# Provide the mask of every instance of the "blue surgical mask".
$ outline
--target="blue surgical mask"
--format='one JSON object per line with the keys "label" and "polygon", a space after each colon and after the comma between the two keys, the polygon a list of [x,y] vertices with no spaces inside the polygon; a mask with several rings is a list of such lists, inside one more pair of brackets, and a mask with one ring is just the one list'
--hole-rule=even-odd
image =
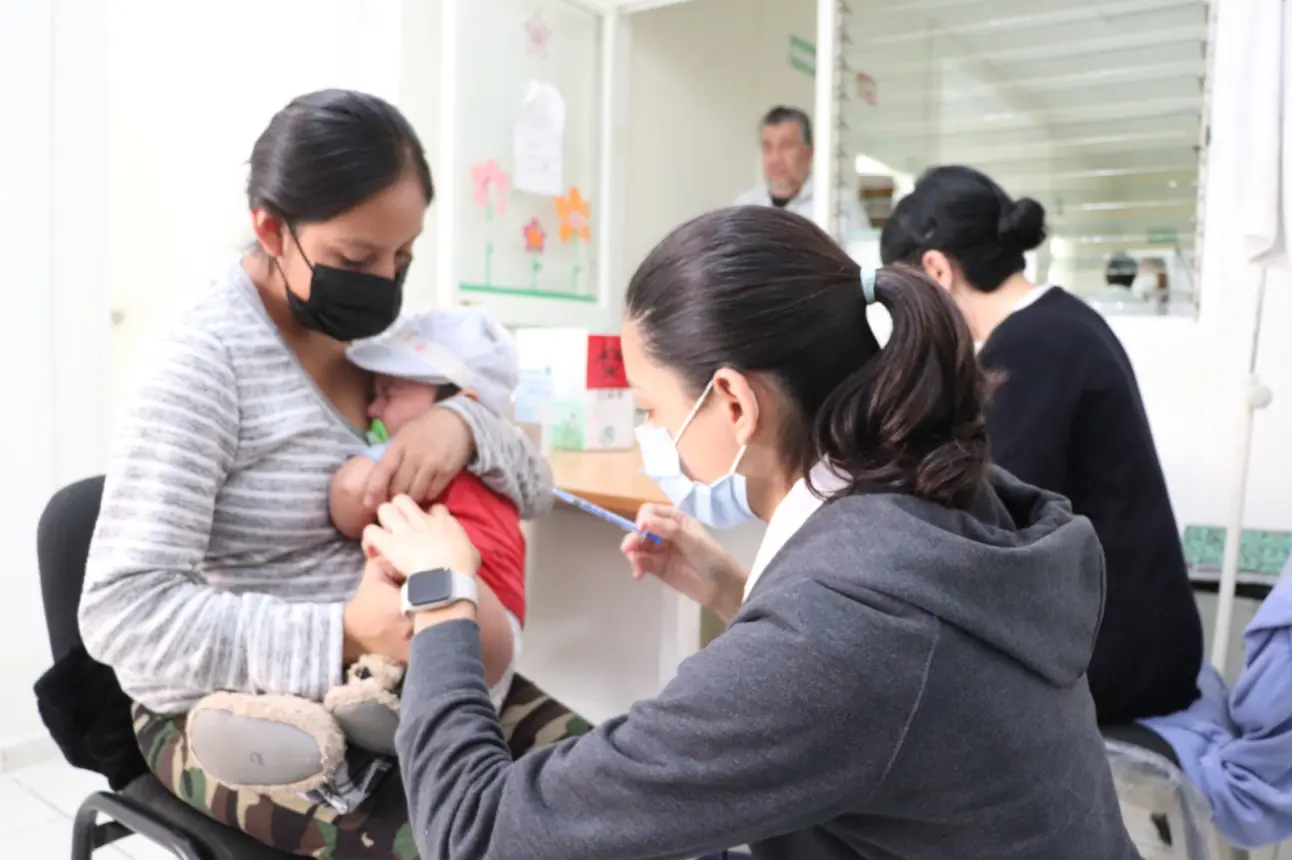
{"label": "blue surgical mask", "polygon": [[710,382],[679,429],[675,438],[665,428],[642,425],[637,428],[636,435],[642,454],[645,474],[657,484],[677,509],[716,529],[729,529],[757,519],[749,507],[746,478],[736,472],[747,446],[740,447],[728,472],[712,484],[705,484],[687,477],[682,469],[677,443],[698,412],[713,387]]}

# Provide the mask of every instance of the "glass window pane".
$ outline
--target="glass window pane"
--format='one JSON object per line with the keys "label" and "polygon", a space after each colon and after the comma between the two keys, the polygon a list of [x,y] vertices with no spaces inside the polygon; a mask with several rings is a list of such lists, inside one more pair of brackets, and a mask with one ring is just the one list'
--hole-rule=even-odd
{"label": "glass window pane", "polygon": [[[601,63],[601,18],[562,0],[465,0],[459,3],[458,46],[457,168],[461,191],[451,210],[456,218],[455,269],[463,298],[480,301],[517,296],[583,304],[597,301],[597,235],[593,228],[598,190]],[[517,124],[534,103],[530,96],[536,84],[545,93],[558,92],[563,123],[558,193],[526,186],[526,172],[516,164]],[[551,101],[544,101],[538,121],[553,119]]]}
{"label": "glass window pane", "polygon": [[877,228],[922,170],[937,164],[964,163],[988,173],[1013,196],[1031,196],[1045,205],[1051,239],[1031,260],[1032,276],[1058,283],[1078,294],[1093,295],[1105,287],[1104,269],[1114,252],[1129,253],[1142,261],[1135,289],[1193,313],[1199,210],[1198,183],[1206,69],[1207,5],[1201,0],[1053,0],[1046,5],[1024,0],[855,0],[842,8],[842,79],[838,106],[841,141],[837,178],[843,194],[858,194]]}

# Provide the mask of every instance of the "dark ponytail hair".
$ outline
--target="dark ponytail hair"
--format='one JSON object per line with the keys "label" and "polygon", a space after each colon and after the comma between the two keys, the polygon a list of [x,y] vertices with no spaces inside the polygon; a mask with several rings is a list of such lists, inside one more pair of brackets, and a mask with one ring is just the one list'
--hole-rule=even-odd
{"label": "dark ponytail hair", "polygon": [[970,331],[949,297],[938,285],[910,266],[885,267],[876,273],[875,296],[893,316],[892,338],[881,350],[868,322],[859,266],[825,233],[809,220],[773,207],[732,207],[701,216],[672,231],[648,256],[632,278],[626,297],[628,318],[638,326],[651,358],[681,373],[691,394],[698,397],[718,369],[726,367],[765,378],[787,398],[790,415],[780,430],[782,447],[792,466],[806,474],[823,458],[849,477],[849,485],[841,494],[885,491],[906,493],[954,507],[967,507],[983,482],[989,459],[983,412],[986,383],[975,358]]}
{"label": "dark ponytail hair", "polygon": [[1045,212],[1041,204],[1027,196],[1014,200],[988,176],[967,166],[942,166],[929,169],[919,178],[913,192],[899,201],[881,232],[881,258],[885,265],[902,262],[919,267],[925,251],[938,250],[956,262],[968,283],[982,292],[995,292],[1007,278],[1025,269],[1024,253],[1041,245],[1046,237]]}
{"label": "dark ponytail hair", "polygon": [[251,208],[262,208],[291,226],[328,221],[389,187],[410,171],[416,176],[429,205],[434,198],[430,171],[420,141],[409,122],[398,109],[379,97],[350,90],[328,89],[297,97],[275,114],[252,148],[247,192]]}

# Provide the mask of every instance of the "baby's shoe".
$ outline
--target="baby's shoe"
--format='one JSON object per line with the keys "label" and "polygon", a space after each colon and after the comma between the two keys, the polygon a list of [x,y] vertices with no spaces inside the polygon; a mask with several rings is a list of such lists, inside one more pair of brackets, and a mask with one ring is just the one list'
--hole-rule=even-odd
{"label": "baby's shoe", "polygon": [[220,692],[203,698],[187,717],[187,737],[190,754],[205,773],[229,788],[263,794],[302,793],[319,787],[335,774],[345,755],[345,738],[340,728],[324,705],[294,696]]}
{"label": "baby's shoe", "polygon": [[404,670],[398,663],[385,657],[370,654],[361,658],[349,669],[347,683],[330,690],[323,700],[325,707],[350,743],[369,752],[385,755],[395,755],[395,734],[398,726],[400,705],[397,693],[403,680]]}

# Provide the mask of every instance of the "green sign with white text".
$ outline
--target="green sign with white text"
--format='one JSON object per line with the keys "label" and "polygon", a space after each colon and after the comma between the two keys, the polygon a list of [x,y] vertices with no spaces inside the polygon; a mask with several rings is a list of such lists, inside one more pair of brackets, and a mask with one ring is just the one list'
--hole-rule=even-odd
{"label": "green sign with white text", "polygon": [[789,39],[788,56],[789,66],[811,77],[815,77],[816,53],[815,45],[799,37],[791,35]]}

